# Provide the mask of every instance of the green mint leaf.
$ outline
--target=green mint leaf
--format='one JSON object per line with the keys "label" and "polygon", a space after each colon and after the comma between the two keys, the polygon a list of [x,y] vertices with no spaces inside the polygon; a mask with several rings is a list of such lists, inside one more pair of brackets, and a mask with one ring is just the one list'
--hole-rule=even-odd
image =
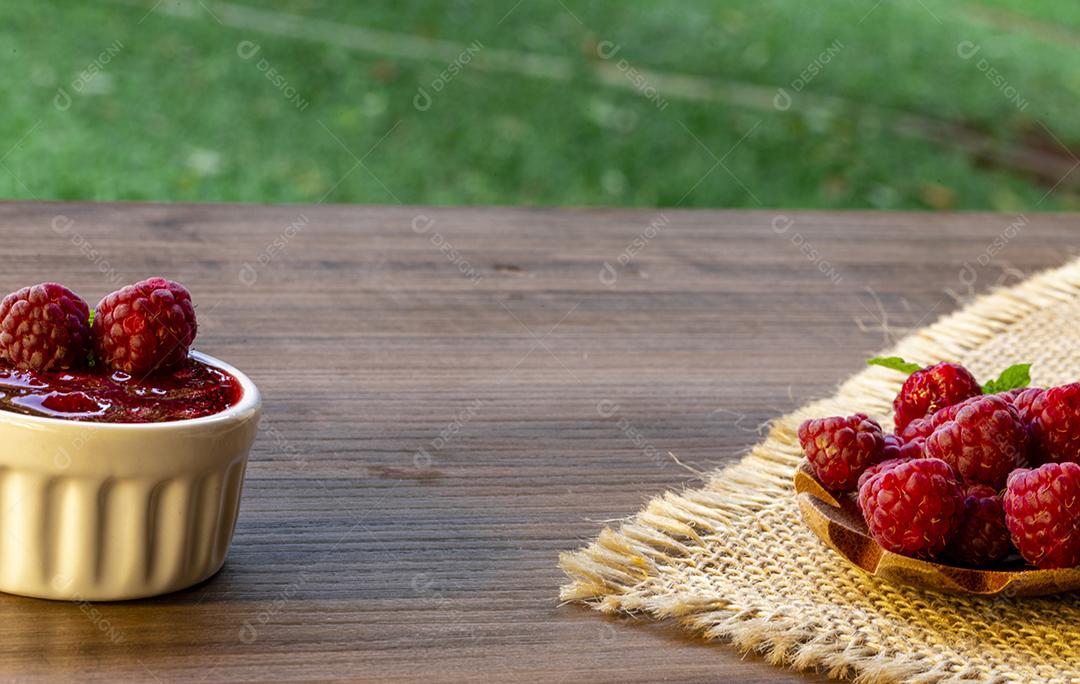
{"label": "green mint leaf", "polygon": [[983,392],[989,394],[994,393],[998,393],[1018,388],[1023,388],[1029,386],[1031,380],[1030,375],[1030,370],[1031,364],[1014,364],[1003,371],[996,380],[989,380],[983,387]]}
{"label": "green mint leaf", "polygon": [[867,365],[875,365],[884,367],[899,371],[909,375],[923,368],[917,364],[910,363],[899,357],[875,357],[867,360]]}
{"label": "green mint leaf", "polygon": [[95,309],[91,309],[89,313],[89,326],[92,328],[95,317],[96,311]]}

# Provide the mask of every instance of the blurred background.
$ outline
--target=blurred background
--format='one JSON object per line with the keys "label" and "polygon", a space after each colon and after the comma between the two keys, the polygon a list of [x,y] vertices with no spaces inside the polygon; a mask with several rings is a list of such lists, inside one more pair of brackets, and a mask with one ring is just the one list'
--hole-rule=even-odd
{"label": "blurred background", "polygon": [[0,82],[0,196],[6,198],[263,202],[923,209],[1064,210],[1080,208],[1080,116],[1080,5],[1073,0],[883,1],[629,0],[403,0],[362,2],[219,0],[56,0],[0,4],[0,35],[5,76]]}

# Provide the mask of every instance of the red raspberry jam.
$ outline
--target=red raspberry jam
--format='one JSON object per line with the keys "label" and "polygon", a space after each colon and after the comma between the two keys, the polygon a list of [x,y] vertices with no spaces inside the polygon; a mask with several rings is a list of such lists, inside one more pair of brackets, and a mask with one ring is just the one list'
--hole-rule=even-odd
{"label": "red raspberry jam", "polygon": [[88,422],[119,423],[157,423],[204,417],[219,413],[238,403],[242,392],[239,382],[230,374],[189,357],[175,370],[143,378],[135,377],[123,372],[62,371],[46,372],[20,370],[0,361],[0,409],[21,414]]}

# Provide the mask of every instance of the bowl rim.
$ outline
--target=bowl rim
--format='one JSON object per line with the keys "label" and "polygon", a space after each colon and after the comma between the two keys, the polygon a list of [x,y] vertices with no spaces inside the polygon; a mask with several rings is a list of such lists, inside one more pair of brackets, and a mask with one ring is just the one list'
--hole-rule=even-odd
{"label": "bowl rim", "polygon": [[237,403],[220,412],[206,416],[172,421],[149,423],[118,423],[87,421],[78,421],[44,416],[28,415],[0,409],[0,422],[26,426],[37,429],[52,428],[75,430],[110,431],[178,431],[190,428],[199,428],[232,422],[254,414],[261,406],[261,395],[256,385],[248,376],[233,366],[212,356],[192,349],[189,355],[195,359],[233,376],[241,386],[241,395]]}

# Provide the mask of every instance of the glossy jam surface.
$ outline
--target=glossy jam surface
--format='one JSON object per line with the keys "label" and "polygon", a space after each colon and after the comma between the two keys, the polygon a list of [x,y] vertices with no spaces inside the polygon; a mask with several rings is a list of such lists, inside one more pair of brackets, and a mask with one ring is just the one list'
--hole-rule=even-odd
{"label": "glossy jam surface", "polygon": [[78,421],[114,423],[145,423],[168,422],[202,417],[220,413],[238,402],[242,392],[239,382],[230,374],[189,357],[183,365],[172,371],[138,379],[122,372],[90,371],[35,372],[16,369],[0,361],[0,409],[22,414]]}

